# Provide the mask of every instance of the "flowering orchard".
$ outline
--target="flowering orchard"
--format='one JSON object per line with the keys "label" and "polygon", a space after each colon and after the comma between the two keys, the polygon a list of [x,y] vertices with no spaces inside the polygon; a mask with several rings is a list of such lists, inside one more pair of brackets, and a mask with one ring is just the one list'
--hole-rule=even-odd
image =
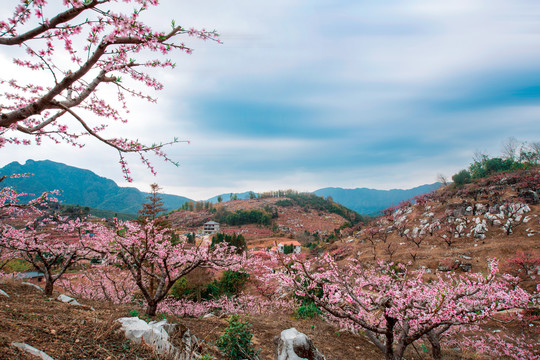
{"label": "flowering orchard", "polygon": [[351,259],[346,266],[338,266],[329,254],[318,260],[301,262],[282,257],[280,261],[286,271],[275,274],[284,285],[294,290],[297,296],[310,298],[332,320],[337,322],[342,326],[364,331],[370,339],[385,355],[385,359],[402,359],[408,346],[423,338],[427,338],[432,348],[432,354],[435,359],[441,359],[441,341],[446,332],[453,327],[476,323],[506,309],[525,307],[530,300],[530,296],[526,291],[514,286],[514,279],[510,276],[498,276],[497,264],[492,262],[489,274],[470,274],[466,276],[460,276],[453,274],[438,274],[436,279],[428,282],[424,281],[424,271],[408,271],[404,265],[382,264],[368,268]]}
{"label": "flowering orchard", "polygon": [[[158,5],[158,0],[64,0],[62,5],[51,5],[45,0],[21,0],[10,17],[0,21],[0,45],[7,47],[20,47],[26,52],[13,59],[14,64],[20,67],[19,78],[0,78],[0,93],[3,98],[0,110],[0,149],[7,144],[30,144],[33,138],[38,145],[46,138],[80,147],[84,146],[83,137],[90,136],[117,150],[119,154],[121,167],[127,180],[131,181],[124,153],[137,153],[143,162],[154,172],[144,153],[150,152],[172,162],[162,150],[163,146],[178,141],[149,145],[120,137],[108,137],[103,133],[111,121],[127,122],[128,107],[126,101],[126,95],[155,103],[155,98],[138,89],[142,86],[150,90],[162,90],[163,84],[149,74],[151,68],[172,68],[176,65],[166,56],[175,51],[191,54],[192,50],[180,40],[185,36],[208,40],[219,41],[216,31],[186,29],[172,21],[171,29],[154,30],[139,19],[143,13]],[[98,89],[107,87],[116,92],[116,99],[112,102],[98,94]],[[34,80],[28,82],[23,81],[23,75]],[[55,11],[59,6],[63,6],[63,10]],[[120,8],[128,11],[116,11]]]}
{"label": "flowering orchard", "polygon": [[156,221],[149,221],[144,224],[129,222],[117,221],[114,227],[98,226],[94,229],[95,235],[92,239],[92,246],[96,251],[101,252],[106,263],[118,263],[127,269],[147,305],[147,315],[155,316],[159,303],[165,299],[175,282],[199,267],[210,267],[220,269],[239,269],[247,263],[245,257],[236,253],[234,248],[219,244],[213,248],[204,244],[190,244],[185,240],[175,240],[171,230],[158,227]]}
{"label": "flowering orchard", "polygon": [[27,204],[18,204],[19,196],[26,194],[18,194],[11,188],[0,188],[0,214],[5,219],[0,226],[0,260],[3,265],[12,258],[20,258],[26,260],[38,271],[44,273],[45,283],[45,295],[52,296],[54,283],[62,277],[66,271],[82,258],[86,257],[90,252],[84,244],[89,235],[84,231],[88,224],[78,219],[73,221],[57,216],[49,216],[41,209],[46,206],[46,201],[50,199],[49,194],[45,194]]}

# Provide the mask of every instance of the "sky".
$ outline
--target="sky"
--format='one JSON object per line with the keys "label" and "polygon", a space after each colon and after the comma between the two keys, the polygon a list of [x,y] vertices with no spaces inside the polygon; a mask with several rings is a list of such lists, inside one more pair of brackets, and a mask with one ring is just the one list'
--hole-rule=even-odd
{"label": "sky", "polygon": [[[224,43],[192,41],[193,55],[177,54],[172,58],[178,66],[173,70],[161,70],[157,75],[166,87],[157,94],[158,104],[130,101],[129,124],[110,126],[111,134],[135,138],[147,143],[170,140],[174,137],[191,141],[166,148],[167,154],[181,165],[176,167],[158,158],[151,158],[158,172],[156,178],[134,157],[128,157],[134,183],[127,184],[123,178],[116,151],[90,140],[84,149],[46,143],[41,146],[8,146],[1,149],[0,166],[15,161],[48,159],[91,170],[124,186],[134,186],[147,192],[151,183],[159,183],[164,192],[201,200],[223,193],[285,189],[312,191],[325,187],[392,189],[407,188],[435,182],[439,173],[448,177],[469,165],[476,151],[499,156],[504,142],[510,137],[529,142],[540,141],[540,2],[533,0],[413,0],[406,1],[280,0],[269,1],[227,0],[161,1],[160,7],[148,9],[145,18],[153,27],[167,29],[172,19],[183,26],[218,30]],[[0,77],[5,80],[11,72],[10,50],[0,48]],[[3,19],[11,12],[9,2],[2,2],[0,9]]]}

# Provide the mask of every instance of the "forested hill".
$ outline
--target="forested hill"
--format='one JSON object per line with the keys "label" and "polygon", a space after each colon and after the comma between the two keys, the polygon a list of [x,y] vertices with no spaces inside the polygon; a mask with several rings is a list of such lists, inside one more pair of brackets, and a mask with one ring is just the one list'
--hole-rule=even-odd
{"label": "forested hill", "polygon": [[384,190],[378,190],[365,188],[347,189],[331,187],[320,189],[313,192],[317,195],[326,197],[330,196],[334,201],[352,210],[364,215],[374,215],[386,208],[397,205],[404,200],[408,200],[418,195],[428,193],[439,188],[442,184],[437,182],[433,184],[419,186],[411,189],[404,190],[400,189]]}
{"label": "forested hill", "polygon": [[[19,191],[38,195],[43,192],[58,189],[63,191],[59,198],[64,204],[76,204],[97,209],[108,210],[126,213],[136,213],[141,208],[141,204],[145,202],[148,194],[131,187],[119,187],[114,181],[97,175],[91,171],[47,160],[41,161],[28,160],[22,165],[17,162],[13,162],[0,169],[0,176],[5,175],[28,173],[35,175],[28,177],[13,179],[6,179],[2,182],[2,186],[14,186]],[[161,194],[164,202],[164,208],[173,209],[179,208],[182,204],[190,199],[181,196]]]}

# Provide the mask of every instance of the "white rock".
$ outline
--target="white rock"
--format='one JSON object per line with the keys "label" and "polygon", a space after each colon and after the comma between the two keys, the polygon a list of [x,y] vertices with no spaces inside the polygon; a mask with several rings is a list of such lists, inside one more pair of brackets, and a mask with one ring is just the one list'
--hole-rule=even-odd
{"label": "white rock", "polygon": [[163,320],[159,322],[152,321],[148,323],[136,317],[124,317],[117,320],[122,326],[121,330],[124,331],[126,337],[137,344],[142,342],[154,348],[156,352],[162,355],[176,355],[178,351],[169,341],[169,335],[168,331],[173,331],[175,324],[167,324],[167,320]]}
{"label": "white rock", "polygon": [[39,286],[35,284],[27,282],[22,282],[21,284],[33,287],[41,291],[42,292],[44,292],[44,290]]}
{"label": "white rock", "polygon": [[311,339],[304,334],[299,332],[295,328],[291,328],[282,331],[280,337],[277,337],[273,340],[276,346],[275,360],[306,360],[306,358],[302,358],[296,354],[299,353],[310,353],[314,355],[308,360],[325,360],[325,358],[315,347]]}
{"label": "white rock", "polygon": [[58,300],[62,302],[67,303],[71,305],[82,305],[75,300],[75,299],[63,294],[62,294],[58,296],[57,300]]}
{"label": "white rock", "polygon": [[42,351],[39,350],[25,343],[20,343],[14,342],[10,344],[12,345],[11,346],[18,348],[28,353],[38,357],[43,360],[54,360],[54,359]]}

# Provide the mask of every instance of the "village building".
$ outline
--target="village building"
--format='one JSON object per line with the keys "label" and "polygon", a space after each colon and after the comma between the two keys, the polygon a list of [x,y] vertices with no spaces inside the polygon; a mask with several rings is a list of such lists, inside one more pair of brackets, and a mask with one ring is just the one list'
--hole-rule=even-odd
{"label": "village building", "polygon": [[301,244],[297,241],[290,241],[286,242],[282,242],[277,245],[277,249],[279,253],[284,253],[285,246],[292,246],[293,248],[293,253],[300,253],[301,251]]}
{"label": "village building", "polygon": [[203,226],[203,233],[206,234],[215,234],[219,232],[220,230],[220,224],[214,221],[208,221],[210,222],[206,222]]}

